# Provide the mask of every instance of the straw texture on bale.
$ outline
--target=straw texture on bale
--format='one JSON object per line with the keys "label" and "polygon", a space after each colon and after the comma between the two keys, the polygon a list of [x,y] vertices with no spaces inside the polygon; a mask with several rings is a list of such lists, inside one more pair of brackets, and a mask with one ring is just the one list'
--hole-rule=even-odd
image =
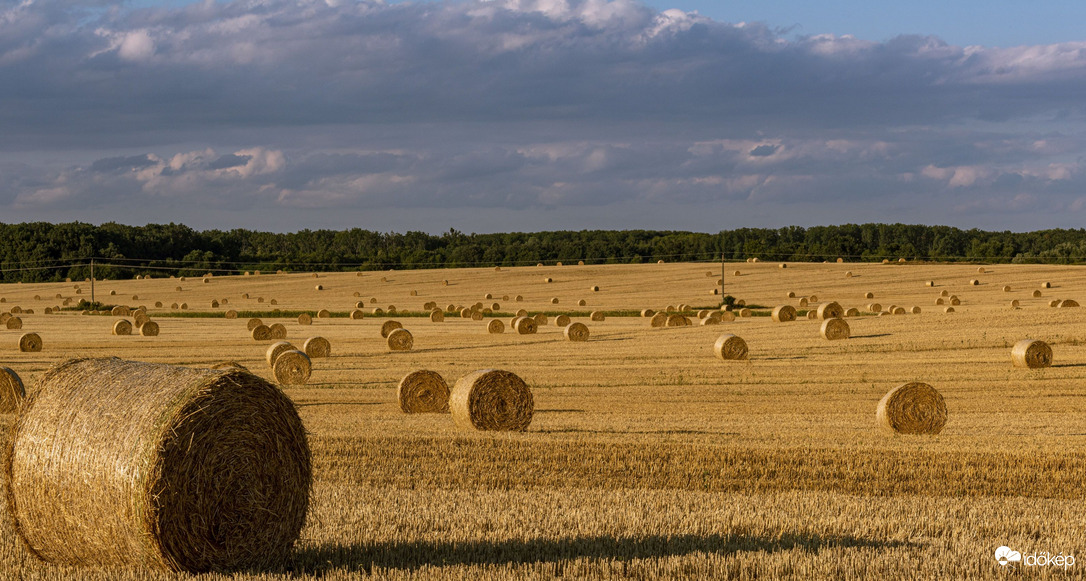
{"label": "straw texture on bale", "polygon": [[548,317],[543,313],[538,313],[532,317],[535,321],[537,327],[540,327],[546,325],[548,321]]}
{"label": "straw texture on bale", "polygon": [[387,338],[391,332],[397,329],[400,329],[404,326],[398,321],[392,320],[388,320],[383,323],[380,331],[383,338]]}
{"label": "straw texture on bale", "polygon": [[748,346],[745,341],[741,338],[733,334],[724,334],[717,339],[714,345],[714,354],[719,358],[723,360],[744,360],[749,358]]}
{"label": "straw texture on bale", "polygon": [[480,311],[472,311],[470,317],[473,321],[480,321],[484,319],[484,314]]}
{"label": "straw texture on bale", "polygon": [[860,312],[859,309],[855,308],[848,308],[845,312],[845,316],[848,317],[854,317],[859,316]]}
{"label": "straw texture on bale", "polygon": [[439,373],[428,370],[418,370],[410,373],[403,377],[397,386],[397,396],[401,409],[405,413],[448,413],[450,392],[447,383]]}
{"label": "straw texture on bale", "polygon": [[524,335],[529,334],[536,334],[538,326],[535,319],[530,317],[518,317],[514,320],[513,327],[518,334]]}
{"label": "straw texture on bale", "polygon": [[1059,302],[1058,307],[1063,308],[1071,308],[1081,306],[1075,301],[1070,299],[1066,299]]}
{"label": "straw texture on bale", "polygon": [[799,299],[798,304],[799,307],[807,307],[809,303],[808,299],[805,297],[803,297]]}
{"label": "straw texture on bale", "polygon": [[884,395],[877,406],[876,415],[876,423],[884,429],[898,434],[933,435],[940,433],[947,421],[947,409],[944,399],[940,393],[927,383],[911,382],[897,386]]}
{"label": "straw texture on bale", "polygon": [[326,309],[320,309],[317,313],[317,317],[320,318],[330,318],[331,316],[331,312]]}
{"label": "straw texture on bale", "polygon": [[287,333],[286,327],[283,324],[279,323],[275,323],[267,327],[269,328],[270,339],[278,340],[286,339]]}
{"label": "straw texture on bale", "polygon": [[524,317],[528,316],[528,311],[525,309],[518,309],[515,314],[515,316],[520,317]]}
{"label": "straw texture on bale", "polygon": [[193,572],[275,568],[288,558],[306,518],[312,470],[305,430],[292,402],[269,382],[240,370],[193,369],[108,358],[72,360],[51,368],[42,378],[15,426],[7,450],[8,505],[19,536],[32,553],[50,563],[99,567],[138,567]]}
{"label": "straw texture on bale", "polygon": [[131,335],[132,329],[132,324],[128,321],[124,319],[116,320],[112,328],[112,335],[123,336]]}
{"label": "straw texture on bale", "polygon": [[593,311],[590,316],[590,320],[593,321],[600,322],[605,321],[605,314],[601,311]]}
{"label": "straw texture on bale", "polygon": [[554,321],[556,326],[561,327],[565,327],[570,324],[570,317],[563,314],[556,317]]}
{"label": "straw texture on bale", "polygon": [[331,348],[330,342],[324,337],[317,336],[306,339],[303,345],[303,351],[311,358],[320,358],[330,356]]}
{"label": "straw texture on bale", "polygon": [[430,317],[431,322],[443,322],[445,317],[443,312],[439,309],[435,309],[430,312]]}
{"label": "straw texture on bale", "polygon": [[738,313],[741,318],[748,318],[752,316],[752,312],[750,309],[746,308],[741,308]]}
{"label": "straw texture on bale", "polygon": [[1016,343],[1012,349],[1011,355],[1014,366],[1033,369],[1048,367],[1052,365],[1053,355],[1051,347],[1046,343],[1042,341],[1029,339],[1025,339]]}
{"label": "straw texture on bale", "polygon": [[668,318],[669,318],[667,314],[663,312],[655,313],[650,317],[650,327],[663,327],[667,325]]}
{"label": "straw texture on bale", "polygon": [[285,341],[281,341],[271,344],[266,351],[266,360],[269,366],[273,368],[276,360],[284,352],[297,349],[290,343]]}
{"label": "straw texture on bale", "polygon": [[831,340],[837,340],[848,339],[850,336],[850,328],[848,324],[845,320],[838,318],[831,318],[823,321],[820,330],[820,334],[824,339]]}
{"label": "straw texture on bale", "polygon": [[391,331],[387,338],[387,344],[390,350],[395,351],[410,351],[413,347],[413,335],[405,329],[398,328]]}
{"label": "straw texture on bale", "polygon": [[734,321],[736,317],[734,312],[728,311],[722,311],[720,317],[722,322],[729,322]]}
{"label": "straw texture on bale", "polygon": [[454,386],[450,395],[449,405],[455,424],[464,429],[491,431],[525,431],[531,422],[534,411],[534,402],[532,394],[526,383],[514,373],[502,370],[486,369],[470,373],[459,379]]}
{"label": "straw texture on bale", "polygon": [[235,361],[229,360],[231,361],[224,361],[211,366],[210,369],[218,370],[223,369],[238,369],[248,371],[248,368]]}
{"label": "straw texture on bale", "polygon": [[844,310],[842,306],[836,302],[828,302],[820,305],[817,309],[817,315],[820,320],[823,320],[831,318],[840,318],[844,316]]}
{"label": "straw texture on bale", "polygon": [[260,324],[250,330],[252,339],[259,341],[272,340],[272,334],[270,329],[267,325]]}
{"label": "straw texture on bale", "polygon": [[232,319],[237,319],[238,315],[237,311],[230,309],[232,310],[227,310],[224,314],[224,318],[234,320]]}
{"label": "straw texture on bale", "polygon": [[148,320],[138,327],[138,331],[141,336],[146,336],[150,337],[159,335],[160,328],[157,322]]}
{"label": "straw texture on bale", "polygon": [[657,313],[652,309],[644,309],[640,312],[641,317],[648,318],[653,316]]}
{"label": "straw texture on bale", "polygon": [[25,391],[25,387],[17,373],[8,367],[0,367],[0,414],[7,414],[14,413],[22,403],[26,396]]}
{"label": "straw texture on bale", "polygon": [[498,319],[491,319],[487,325],[487,329],[488,333],[493,334],[500,334],[504,333],[505,327],[504,323]]}
{"label": "straw texture on bale", "polygon": [[21,318],[14,316],[10,316],[5,323],[6,328],[10,330],[15,330],[22,329],[23,323]]}
{"label": "straw texture on bale", "polygon": [[579,342],[588,341],[590,334],[589,328],[582,323],[574,322],[564,327],[564,336],[570,341]]}
{"label": "straw texture on bale", "polygon": [[782,305],[775,307],[770,316],[774,322],[788,322],[795,321],[797,314],[796,309],[790,305]]}
{"label": "straw texture on bale", "polygon": [[817,320],[817,311],[815,310],[811,310],[807,311],[806,316],[808,320]]}
{"label": "straw texture on bale", "polygon": [[953,307],[949,306],[948,306],[944,308],[944,313],[951,313],[955,312],[955,309]]}
{"label": "straw texture on bale", "polygon": [[250,318],[247,322],[247,329],[251,331],[255,328],[263,324],[259,318]]}
{"label": "straw texture on bale", "polygon": [[133,322],[134,326],[138,328],[151,319],[144,311],[136,310],[133,315]]}
{"label": "straw texture on bale", "polygon": [[307,313],[303,313],[299,315],[297,320],[299,325],[312,325],[312,316]]}
{"label": "straw texture on bale", "polygon": [[679,327],[688,325],[688,319],[680,314],[672,314],[667,316],[666,326],[671,327]]}
{"label": "straw texture on bale", "polygon": [[1039,290],[1034,290],[1032,294],[1032,295],[1034,298],[1038,298],[1042,297],[1042,292]]}
{"label": "straw texture on bale", "polygon": [[42,349],[42,339],[37,333],[26,333],[19,338],[19,348],[21,352],[40,352]]}
{"label": "straw texture on bale", "polygon": [[312,366],[310,359],[304,352],[295,349],[291,349],[283,352],[277,356],[272,367],[273,375],[278,383],[284,385],[305,385],[311,376]]}

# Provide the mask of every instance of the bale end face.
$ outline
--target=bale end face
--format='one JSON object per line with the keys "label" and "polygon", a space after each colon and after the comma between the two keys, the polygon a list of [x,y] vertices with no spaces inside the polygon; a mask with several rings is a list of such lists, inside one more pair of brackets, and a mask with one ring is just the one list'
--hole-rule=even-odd
{"label": "bale end face", "polygon": [[741,338],[733,334],[724,334],[719,337],[714,345],[714,354],[719,358],[723,360],[745,360],[749,358],[749,352],[746,342]]}
{"label": "bale end face", "polygon": [[903,384],[889,391],[879,402],[876,412],[876,421],[879,426],[888,431],[899,434],[932,435],[939,434],[947,422],[947,408],[942,395],[927,383],[913,382]]}
{"label": "bale end face", "polygon": [[400,380],[397,389],[397,395],[401,410],[405,413],[449,413],[449,403],[450,391],[447,383],[439,373],[427,370],[418,370],[410,373]]}
{"label": "bale end face", "polygon": [[1015,367],[1037,369],[1051,366],[1053,358],[1053,353],[1051,347],[1046,343],[1042,341],[1029,339],[1025,339],[1016,343],[1011,352],[1012,360]]}
{"label": "bale end face", "polygon": [[476,371],[466,375],[456,382],[450,395],[449,405],[455,424],[464,429],[491,431],[525,431],[531,422],[534,411],[534,402],[532,394],[526,383],[514,373],[501,370],[488,369]]}

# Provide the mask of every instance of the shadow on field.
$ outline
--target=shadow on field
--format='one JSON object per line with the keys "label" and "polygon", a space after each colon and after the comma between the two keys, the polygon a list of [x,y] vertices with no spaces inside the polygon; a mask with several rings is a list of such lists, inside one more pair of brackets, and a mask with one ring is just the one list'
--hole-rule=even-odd
{"label": "shadow on field", "polygon": [[692,434],[703,435],[734,436],[739,436],[739,432],[727,432],[684,429],[662,430],[618,430],[596,429],[568,428],[558,428],[554,429],[546,429],[538,430],[539,433],[581,433],[604,434],[632,434],[643,435],[647,434],[660,435],[669,435],[673,434],[688,435]]}
{"label": "shadow on field", "polygon": [[858,335],[850,337],[853,339],[870,338],[875,338],[891,336],[891,333],[884,333],[880,334]]}
{"label": "shadow on field", "polygon": [[740,535],[710,535],[646,536],[637,538],[604,536],[570,538],[492,541],[441,542],[429,541],[317,546],[296,551],[292,566],[293,572],[319,575],[333,570],[364,571],[369,574],[372,568],[409,570],[440,566],[523,564],[567,561],[585,557],[609,560],[625,560],[668,557],[699,553],[732,554],[742,552],[774,552],[796,550],[811,552],[841,547],[880,548],[905,547],[915,545],[904,541],[880,541],[848,536],[826,537],[808,534],[784,534],[779,539]]}

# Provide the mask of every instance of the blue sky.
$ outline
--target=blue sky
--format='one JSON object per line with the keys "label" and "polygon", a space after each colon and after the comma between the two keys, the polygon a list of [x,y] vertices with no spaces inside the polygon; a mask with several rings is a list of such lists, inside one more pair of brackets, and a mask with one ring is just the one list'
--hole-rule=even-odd
{"label": "blue sky", "polygon": [[915,3],[895,10],[837,3],[831,12],[796,3],[646,3],[639,0],[473,0],[391,3],[374,0],[251,0],[201,3],[104,5],[97,0],[0,0],[0,221],[177,222],[200,228],[242,227],[275,230],[360,227],[382,230],[489,231],[601,228],[716,230],[725,228],[899,221],[1011,230],[1083,226],[1086,213],[1086,43],[1067,27],[1082,21],[1079,7]]}

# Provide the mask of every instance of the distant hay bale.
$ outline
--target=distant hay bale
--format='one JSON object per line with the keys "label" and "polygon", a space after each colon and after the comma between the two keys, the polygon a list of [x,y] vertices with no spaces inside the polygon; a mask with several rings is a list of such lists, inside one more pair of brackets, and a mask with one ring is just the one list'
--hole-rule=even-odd
{"label": "distant hay bale", "polygon": [[802,307],[806,307],[810,304],[809,303],[808,299],[805,297],[801,297],[798,302],[798,306],[802,308]]}
{"label": "distant hay bale", "polygon": [[16,412],[26,397],[24,384],[21,379],[15,371],[7,367],[0,367],[0,414],[10,414]]}
{"label": "distant hay bale", "polygon": [[872,292],[867,292],[864,294],[864,298],[869,299],[873,299],[874,297],[874,293]]}
{"label": "distant hay bale", "polygon": [[708,316],[713,311],[711,311],[707,309],[702,309],[697,312],[697,316],[699,319],[703,319]]}
{"label": "distant hay bale", "polygon": [[949,291],[944,289],[944,290],[941,291],[940,296],[945,297],[949,297],[950,294]]}
{"label": "distant hay bale", "polygon": [[491,319],[487,325],[487,330],[489,334],[500,334],[504,333],[505,327],[504,323],[498,319]]}
{"label": "distant hay bale", "polygon": [[257,299],[256,299],[258,303],[264,303],[265,299],[262,297],[257,297]]}
{"label": "distant hay bale", "polygon": [[784,269],[787,268],[787,264],[785,263],[780,263],[779,266],[780,269]]}
{"label": "distant hay bale", "polygon": [[1050,282],[1044,282],[1041,284],[1041,288],[1050,289],[1052,286]]}
{"label": "distant hay bale", "polygon": [[517,302],[522,302],[523,300],[523,299],[522,295],[519,295],[519,294],[514,297],[514,301]]}
{"label": "distant hay bale", "polygon": [[387,338],[392,331],[403,328],[402,324],[400,322],[393,320],[386,320],[382,325],[380,331],[382,337],[387,339]]}
{"label": "distant hay bale", "polygon": [[269,367],[274,367],[275,362],[279,356],[287,351],[296,350],[296,347],[289,342],[285,341],[279,341],[269,346],[266,352],[265,357]]}
{"label": "distant hay bale", "polygon": [[537,332],[537,324],[534,318],[526,317],[517,317],[514,321],[513,327],[516,332],[521,335],[534,334]]}
{"label": "distant hay bale", "polygon": [[842,306],[836,302],[831,301],[831,302],[821,304],[817,309],[817,317],[821,320],[832,318],[842,318],[844,315],[844,310]]}
{"label": "distant hay bale", "polygon": [[580,299],[577,304],[579,305],[577,306],[587,306],[587,301],[584,299]]}
{"label": "distant hay bale", "polygon": [[1015,367],[1035,369],[1052,366],[1053,354],[1051,347],[1046,343],[1042,341],[1030,339],[1024,339],[1016,343],[1012,349],[1011,353],[1012,361]]}
{"label": "distant hay bale", "polygon": [[244,293],[240,296],[244,299],[249,299],[250,297],[249,293]]}
{"label": "distant hay bale", "polygon": [[308,338],[303,344],[302,351],[311,358],[321,358],[330,356],[331,348],[330,342],[324,337],[317,336]]}
{"label": "distant hay bale", "polygon": [[163,569],[190,573],[277,568],[288,559],[305,520],[311,481],[311,459],[304,429],[293,404],[273,385],[244,371],[196,369],[110,359],[75,359],[51,368],[41,379],[37,392],[29,399],[12,433],[6,473],[15,528],[25,544],[42,560],[61,565]]}
{"label": "distant hay bale", "polygon": [[331,313],[329,310],[325,309],[320,309],[317,313],[317,317],[320,318],[331,318]]}
{"label": "distant hay bale", "polygon": [[413,336],[408,330],[401,328],[397,328],[390,332],[386,340],[389,350],[397,352],[408,351],[413,348]]}
{"label": "distant hay bale", "polygon": [[960,300],[959,298],[955,296],[951,296],[949,300],[949,304],[955,306],[959,306],[960,304]]}
{"label": "distant hay bale", "polygon": [[384,310],[380,307],[374,307],[371,309],[371,313],[376,316],[380,316],[384,314]]}
{"label": "distant hay bale", "polygon": [[716,341],[714,345],[714,354],[719,358],[723,360],[744,360],[749,358],[748,346],[743,339],[733,334],[722,334]]}
{"label": "distant hay bale", "polygon": [[1054,299],[1049,301],[1049,307],[1056,308],[1060,302],[1058,299]]}
{"label": "distant hay bale", "polygon": [[112,334],[118,336],[126,336],[131,335],[132,325],[127,319],[116,320],[112,328]]}
{"label": "distant hay bale", "polygon": [[520,317],[524,317],[528,316],[528,311],[525,309],[519,309],[515,312],[515,316]]}
{"label": "distant hay bale", "polygon": [[649,318],[655,315],[656,311],[650,308],[646,309],[642,309],[640,313],[640,316],[644,318]]}
{"label": "distant hay bale", "polygon": [[146,313],[142,311],[136,310],[133,314],[133,322],[134,326],[138,328],[140,326],[151,319]]}
{"label": "distant hay bale", "polygon": [[954,313],[955,311],[954,307],[950,306],[948,306],[944,308],[944,313]]}
{"label": "distant hay bale", "polygon": [[1010,306],[1013,308],[1018,308],[1020,305],[1020,301],[1016,299],[1015,299],[1011,301]]}
{"label": "distant hay bale", "polygon": [[650,319],[650,323],[651,327],[663,327],[667,326],[667,322],[669,317],[666,313],[660,312],[652,315]]}
{"label": "distant hay bale", "polygon": [[553,281],[554,280],[550,277],[545,277],[544,280],[545,283],[552,283]]}
{"label": "distant hay bale", "polygon": [[902,315],[906,314],[906,310],[905,308],[900,306],[895,306],[890,312],[894,315]]}
{"label": "distant hay bale", "polygon": [[790,322],[795,321],[797,314],[797,310],[790,305],[780,305],[773,309],[771,315],[771,319],[775,322]]}
{"label": "distant hay bale", "polygon": [[562,314],[557,316],[554,321],[556,326],[561,327],[565,327],[570,324],[570,317],[566,315]]}
{"label": "distant hay bale", "polygon": [[154,321],[148,320],[138,327],[139,335],[150,337],[158,336],[160,331],[159,325]]}
{"label": "distant hay bale", "polygon": [[848,324],[845,320],[838,318],[831,318],[823,321],[820,330],[820,335],[827,340],[837,340],[848,339],[850,336],[850,328]]}
{"label": "distant hay bale", "polygon": [[558,297],[554,297],[550,300],[551,304],[559,304],[559,299]]}
{"label": "distant hay bale", "polygon": [[878,404],[876,412],[876,422],[880,427],[893,433],[919,435],[934,435],[940,433],[947,421],[947,407],[941,394],[928,384],[919,382],[910,382],[898,386],[886,393]]}
{"label": "distant hay bale", "polygon": [[315,290],[319,291],[323,291],[324,289],[323,285],[319,284],[314,286]]}
{"label": "distant hay bale", "polygon": [[925,286],[930,287],[934,287],[935,285],[935,281],[932,281],[930,280],[925,282]]}
{"label": "distant hay bale", "polygon": [[409,291],[409,296],[418,296],[418,291],[416,290],[413,290]]}
{"label": "distant hay bale", "polygon": [[111,290],[109,294],[111,295],[109,296],[116,296],[117,294],[116,290]]}
{"label": "distant hay bale", "polygon": [[175,288],[175,292],[182,292],[182,287],[180,286],[176,286]]}
{"label": "distant hay bale", "polygon": [[377,303],[377,298],[375,297],[371,297],[370,299],[370,303],[373,304],[373,303]]}
{"label": "distant hay bale", "polygon": [[439,309],[435,309],[430,312],[429,318],[431,322],[444,322],[444,312]]}
{"label": "distant hay bale", "polygon": [[743,308],[739,310],[739,316],[743,318],[748,318],[752,316],[752,312],[749,308]]}
{"label": "distant hay bale", "polygon": [[250,318],[247,322],[247,328],[250,332],[255,328],[263,324],[259,318]]}
{"label": "distant hay bale", "polygon": [[1034,290],[1032,294],[1033,298],[1038,298],[1042,297],[1042,292],[1039,290]]}
{"label": "distant hay bale", "polygon": [[720,294],[720,289],[714,288],[715,289],[711,289],[709,292],[710,295],[716,296]]}
{"label": "distant hay bale", "polygon": [[717,325],[721,324],[721,319],[716,316],[708,316],[701,319],[699,324],[703,326],[712,325]]}
{"label": "distant hay bale", "polygon": [[922,310],[921,307],[917,306],[913,306],[912,308],[911,306],[910,312],[913,314],[921,314]]}
{"label": "distant hay bale", "polygon": [[409,373],[400,380],[397,389],[397,396],[401,409],[405,413],[448,413],[450,392],[447,382],[438,372],[426,370],[418,370]]}
{"label": "distant hay bale", "polygon": [[213,299],[210,304],[210,307],[213,308],[218,308],[220,305],[218,301]]}
{"label": "distant hay bale", "polygon": [[461,318],[466,319],[470,319],[472,315],[472,309],[466,307],[459,310],[459,314]]}
{"label": "distant hay bale", "polygon": [[810,297],[808,297],[809,303],[814,303],[818,302],[818,298],[817,295],[810,295]]}
{"label": "distant hay bale", "polygon": [[291,349],[279,354],[275,360],[272,369],[276,382],[282,385],[303,385],[307,383],[312,373],[312,364],[310,358],[302,351]]}
{"label": "distant hay bale", "polygon": [[501,308],[501,304],[496,302],[491,304],[490,308],[492,312],[496,312],[500,310]]}
{"label": "distant hay bale", "polygon": [[53,309],[50,307],[46,307],[44,310],[44,314],[48,315],[53,314]]}
{"label": "distant hay bale", "polygon": [[1008,285],[1006,285],[1002,287],[1002,291],[1005,292],[1011,292],[1012,290],[1012,288]]}
{"label": "distant hay bale", "polygon": [[589,327],[579,322],[574,322],[565,326],[563,333],[567,340],[575,342],[583,342],[588,340],[590,335]]}
{"label": "distant hay bale", "polygon": [[845,276],[847,278],[852,278],[853,276],[853,275],[852,271],[846,271]]}
{"label": "distant hay bale", "polygon": [[253,340],[261,341],[272,340],[272,334],[270,328],[265,325],[261,324],[251,329],[250,333]]}
{"label": "distant hay bale", "polygon": [[40,352],[42,349],[42,339],[37,333],[28,333],[21,336],[19,340],[19,348],[20,352]]}
{"label": "distant hay bale", "polygon": [[720,317],[722,322],[729,322],[734,321],[736,317],[734,312],[728,311],[724,311],[720,313]]}
{"label": "distant hay bale", "polygon": [[817,311],[812,309],[812,310],[807,311],[806,316],[807,320],[816,320],[818,319],[817,315]]}
{"label": "distant hay bale", "polygon": [[111,311],[111,315],[120,317],[121,316],[130,316],[131,314],[130,309],[125,306],[115,306]]}
{"label": "distant hay bale", "polygon": [[904,258],[899,258],[898,261],[900,263],[906,263],[906,259]]}
{"label": "distant hay bale", "polygon": [[856,317],[860,315],[860,313],[859,309],[855,308],[848,308],[845,312],[845,316],[848,317]]}
{"label": "distant hay bale", "polygon": [[1069,299],[1060,301],[1057,307],[1064,308],[1071,308],[1081,306],[1076,301]]}
{"label": "distant hay bale", "polygon": [[279,323],[275,323],[268,326],[271,337],[270,338],[274,340],[281,340],[286,338],[287,332],[286,328],[283,324]]}
{"label": "distant hay bale", "polygon": [[943,298],[937,298],[935,302],[936,305],[939,306],[944,305],[945,302]]}
{"label": "distant hay bale", "polygon": [[689,326],[690,322],[685,316],[676,313],[667,316],[666,327],[676,327]]}
{"label": "distant hay bale", "polygon": [[882,262],[882,264],[888,264],[891,262],[887,259],[883,259]]}
{"label": "distant hay bale", "polygon": [[786,298],[794,298],[796,297],[796,293],[793,291],[789,291],[786,296],[788,297]]}
{"label": "distant hay bale", "polygon": [[738,270],[733,271],[733,277],[737,277],[741,276],[741,272]]}
{"label": "distant hay bale", "polygon": [[471,313],[470,318],[474,321],[482,321],[484,318],[484,314],[480,311],[474,311],[474,309]]}
{"label": "distant hay bale", "polygon": [[[357,309],[352,310],[349,316],[350,319],[355,320],[362,320],[365,316],[363,310],[355,308]],[[311,317],[310,320],[311,322]]]}
{"label": "distant hay bale", "polygon": [[272,299],[268,302],[272,305],[277,305],[278,303],[277,299]]}
{"label": "distant hay bale", "polygon": [[980,284],[980,281],[976,279],[971,279],[969,283],[972,286],[976,286]]}
{"label": "distant hay bale", "polygon": [[188,308],[188,307],[187,303],[183,302],[182,302],[179,307],[182,310],[187,310]]}
{"label": "distant hay bale", "polygon": [[535,320],[537,328],[546,325],[548,322],[548,317],[542,313],[538,313],[532,317]]}
{"label": "distant hay bale", "polygon": [[593,292],[598,292],[600,291],[600,287],[596,285],[594,285],[590,287],[590,290]]}
{"label": "distant hay bale", "polygon": [[600,322],[605,321],[605,315],[603,311],[593,311],[590,316],[590,321]]}
{"label": "distant hay bale", "polygon": [[297,321],[299,325],[311,325],[313,319],[311,315],[307,313],[302,313],[298,316]]}

